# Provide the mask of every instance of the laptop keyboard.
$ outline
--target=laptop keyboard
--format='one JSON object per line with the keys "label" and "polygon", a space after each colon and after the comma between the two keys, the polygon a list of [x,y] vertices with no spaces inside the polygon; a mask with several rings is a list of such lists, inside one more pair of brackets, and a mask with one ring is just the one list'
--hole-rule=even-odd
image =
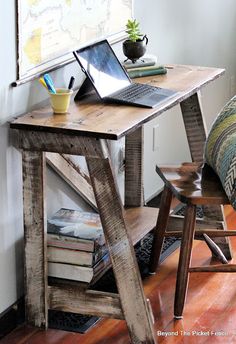
{"label": "laptop keyboard", "polygon": [[152,94],[157,92],[158,87],[151,86],[149,85],[136,83],[132,83],[131,85],[127,87],[112,94],[112,96],[119,100],[128,101],[132,102],[144,96],[152,95]]}

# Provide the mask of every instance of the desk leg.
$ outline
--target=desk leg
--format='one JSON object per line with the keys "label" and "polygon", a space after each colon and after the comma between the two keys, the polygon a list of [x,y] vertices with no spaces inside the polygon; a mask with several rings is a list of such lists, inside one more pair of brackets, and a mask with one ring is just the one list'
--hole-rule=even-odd
{"label": "desk leg", "polygon": [[126,135],[125,150],[125,161],[126,159],[125,168],[125,206],[142,206],[144,202],[143,183],[143,126],[130,134]]}
{"label": "desk leg", "polygon": [[196,93],[180,103],[184,123],[188,141],[191,155],[193,161],[199,163],[203,161],[204,146],[206,139],[206,129],[205,124],[203,120],[202,112],[200,106],[197,93]]}
{"label": "desk leg", "polygon": [[27,323],[34,326],[47,328],[47,272],[46,268],[47,264],[46,257],[46,240],[45,205],[44,189],[45,163],[44,153],[40,152],[33,152],[23,151],[23,187],[24,209],[25,250],[25,291],[26,319]]}
{"label": "desk leg", "polygon": [[[204,148],[204,144],[206,140],[206,128],[204,123],[201,109],[197,93],[195,93],[189,98],[181,102],[180,107],[181,105],[182,114],[186,131],[188,141],[193,162],[194,161],[199,162],[203,161]],[[213,220],[224,221],[224,218],[222,210],[220,206],[210,205],[212,206],[203,207],[204,211],[204,215],[205,219]],[[232,259],[232,256],[228,238],[215,238],[214,240],[218,245],[221,249],[227,259]]]}
{"label": "desk leg", "polygon": [[109,158],[99,159],[91,158],[87,158],[87,163],[96,200],[102,223],[106,240],[110,255],[120,297],[123,312],[129,331],[130,336],[133,344],[156,344],[150,311],[143,291],[142,282],[138,268],[134,251],[125,223],[123,215],[123,209],[112,171]]}

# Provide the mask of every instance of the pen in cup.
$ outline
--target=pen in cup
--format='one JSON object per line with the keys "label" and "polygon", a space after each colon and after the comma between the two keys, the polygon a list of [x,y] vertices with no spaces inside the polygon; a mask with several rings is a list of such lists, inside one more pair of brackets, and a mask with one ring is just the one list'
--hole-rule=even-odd
{"label": "pen in cup", "polygon": [[48,91],[48,88],[42,76],[39,80],[39,81],[43,87],[45,87]]}
{"label": "pen in cup", "polygon": [[53,84],[53,82],[50,76],[48,75],[50,74],[45,74],[43,78],[45,82],[50,93],[56,94],[56,90]]}
{"label": "pen in cup", "polygon": [[44,76],[40,78],[39,77],[39,81],[43,87],[45,87],[49,93],[52,109],[54,114],[67,114],[67,112],[69,107],[71,95],[73,94],[73,92],[72,88],[74,84],[75,78],[71,76],[68,88],[55,88],[53,81],[49,74],[44,74]]}
{"label": "pen in cup", "polygon": [[68,84],[68,88],[70,91],[73,87],[75,80],[76,79],[72,76],[70,79],[69,86]]}

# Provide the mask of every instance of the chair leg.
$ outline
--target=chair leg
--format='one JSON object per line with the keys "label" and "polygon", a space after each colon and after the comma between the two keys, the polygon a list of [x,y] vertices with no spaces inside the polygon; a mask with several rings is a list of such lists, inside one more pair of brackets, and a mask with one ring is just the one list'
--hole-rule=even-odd
{"label": "chair leg", "polygon": [[187,205],[185,216],[184,223],[182,238],[181,244],[179,261],[177,275],[175,295],[174,312],[174,317],[181,320],[183,311],[186,295],[188,285],[189,275],[189,268],[191,261],[192,246],[194,237],[196,216],[196,205]]}
{"label": "chair leg", "polygon": [[161,253],[164,240],[165,232],[167,227],[169,215],[171,204],[172,198],[172,194],[171,190],[167,187],[165,185],[161,199],[161,202],[157,221],[156,226],[154,232],[154,236],[151,253],[150,258],[149,269],[149,273],[151,274],[155,274],[158,266],[159,260]]}

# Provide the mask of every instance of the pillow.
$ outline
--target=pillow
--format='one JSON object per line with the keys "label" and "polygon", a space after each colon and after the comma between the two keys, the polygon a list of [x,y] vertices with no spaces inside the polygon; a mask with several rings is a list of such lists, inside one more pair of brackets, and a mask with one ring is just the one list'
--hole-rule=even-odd
{"label": "pillow", "polygon": [[234,96],[225,106],[221,111],[214,122],[208,135],[205,146],[204,157],[205,162],[210,165],[219,177],[230,202],[236,211],[236,96]]}

